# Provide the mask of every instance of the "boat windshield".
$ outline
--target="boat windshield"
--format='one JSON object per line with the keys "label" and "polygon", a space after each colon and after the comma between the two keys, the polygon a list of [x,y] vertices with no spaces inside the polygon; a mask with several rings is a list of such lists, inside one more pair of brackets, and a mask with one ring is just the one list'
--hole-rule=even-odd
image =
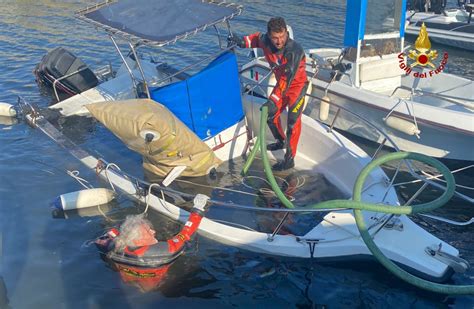
{"label": "boat windshield", "polygon": [[[356,50],[355,58],[387,55],[401,52],[403,42],[405,18],[405,0],[353,0],[347,1],[345,33],[344,36],[344,44],[346,48]],[[358,53],[360,47],[360,56]]]}
{"label": "boat windshield", "polygon": [[401,23],[404,21],[400,19],[404,10],[402,9],[403,1],[401,0],[368,0],[365,23],[365,33],[364,38],[361,43],[361,50],[360,57],[369,57],[387,55],[401,52],[402,45],[401,42]]}
{"label": "boat windshield", "polygon": [[368,0],[367,7],[365,25],[365,34],[368,35],[375,34],[399,32],[400,30],[401,17],[402,7],[402,0]]}
{"label": "boat windshield", "polygon": [[209,0],[198,1],[194,0],[176,0],[172,1],[166,0],[131,0],[109,1],[87,8],[76,13],[76,17],[103,29],[111,34],[120,36],[127,40],[136,44],[142,44],[154,46],[163,46],[205,30],[209,27],[229,20],[242,12],[242,6],[231,3]]}

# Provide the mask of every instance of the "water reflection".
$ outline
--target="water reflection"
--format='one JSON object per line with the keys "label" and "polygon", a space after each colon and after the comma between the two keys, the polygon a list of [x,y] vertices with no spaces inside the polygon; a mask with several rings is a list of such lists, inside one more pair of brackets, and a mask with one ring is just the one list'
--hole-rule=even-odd
{"label": "water reflection", "polygon": [[[0,274],[0,308],[8,308],[9,301],[8,299],[7,290],[3,277]],[[1,247],[0,250],[1,252]]]}

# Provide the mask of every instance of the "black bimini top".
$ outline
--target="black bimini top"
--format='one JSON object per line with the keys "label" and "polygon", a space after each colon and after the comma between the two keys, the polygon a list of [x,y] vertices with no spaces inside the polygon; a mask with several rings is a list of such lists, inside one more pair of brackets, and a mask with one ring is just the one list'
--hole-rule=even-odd
{"label": "black bimini top", "polygon": [[77,12],[76,17],[104,29],[111,34],[120,36],[136,44],[143,44],[155,46],[162,46],[173,43],[180,39],[183,39],[218,23],[224,22],[242,13],[243,7],[232,3],[209,0],[129,0],[113,1],[109,0]]}

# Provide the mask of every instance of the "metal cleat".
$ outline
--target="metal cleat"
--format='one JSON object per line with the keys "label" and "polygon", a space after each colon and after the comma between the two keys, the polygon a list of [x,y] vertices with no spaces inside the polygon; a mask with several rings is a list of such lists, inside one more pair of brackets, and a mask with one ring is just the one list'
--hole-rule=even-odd
{"label": "metal cleat", "polygon": [[403,231],[403,224],[399,218],[394,216],[384,225],[384,228],[390,230]]}
{"label": "metal cleat", "polygon": [[457,256],[452,255],[443,251],[442,250],[442,244],[437,245],[433,245],[429,247],[425,248],[425,252],[429,255],[441,262],[444,263],[453,269],[457,273],[463,273],[470,268],[469,262]]}

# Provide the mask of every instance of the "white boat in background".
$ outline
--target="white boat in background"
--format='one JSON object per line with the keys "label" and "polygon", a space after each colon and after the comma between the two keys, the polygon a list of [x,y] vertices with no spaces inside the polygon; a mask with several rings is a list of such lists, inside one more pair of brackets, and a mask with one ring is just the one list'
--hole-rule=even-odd
{"label": "white boat in background", "polygon": [[[335,105],[342,106],[358,114],[385,131],[402,150],[417,152],[439,158],[474,161],[474,84],[472,80],[449,74],[443,72],[445,59],[449,62],[449,56],[438,50],[438,56],[434,58],[435,51],[420,52],[415,46],[406,50],[404,44],[404,22],[399,16],[406,16],[402,1],[396,1],[395,10],[389,3],[394,2],[389,0],[376,3],[369,2],[369,6],[364,6],[365,1],[351,1],[347,11],[344,49],[308,49],[308,69],[314,61],[320,70],[313,79],[313,95],[319,98],[326,96]],[[384,138],[367,128],[359,126],[349,117],[338,115],[336,106],[331,106],[329,118],[324,112],[321,119],[337,128],[378,143],[384,143]],[[390,15],[395,22],[388,27],[382,28],[378,22],[380,17],[370,15],[376,13],[370,4],[378,8],[388,8],[384,15]],[[413,65],[409,56],[431,59],[430,65]],[[428,28],[429,39],[433,30]],[[314,117],[319,117],[316,109]],[[429,44],[429,40],[423,42]]]}
{"label": "white boat in background", "polygon": [[[51,107],[60,110],[63,115],[89,115],[87,104],[105,101],[104,105],[114,104],[118,110],[122,104],[156,104],[153,99],[164,105],[195,134],[199,144],[204,144],[222,161],[236,160],[246,154],[260,127],[260,108],[265,99],[266,89],[262,92],[256,89],[267,86],[247,75],[251,69],[270,71],[260,58],[243,68],[241,86],[239,79],[235,54],[224,48],[215,55],[197,63],[206,65],[193,76],[187,75],[188,68],[173,70],[167,64],[141,58],[136,49],[145,45],[156,47],[168,45],[224,21],[230,33],[229,19],[241,13],[242,6],[212,1],[180,1],[180,6],[164,0],[150,2],[145,6],[137,6],[134,1],[107,2],[78,12],[78,17],[108,32],[124,63],[118,71],[95,86],[72,96]],[[68,140],[37,111],[20,98],[25,118],[70,152],[90,169],[129,196],[145,203],[161,214],[182,222],[187,221],[190,192],[210,194],[213,206],[199,227],[200,234],[219,242],[248,250],[277,256],[318,259],[323,261],[371,257],[371,253],[361,238],[353,211],[349,209],[327,209],[322,212],[302,207],[325,200],[321,196],[314,200],[308,200],[298,209],[278,209],[258,208],[254,199],[250,208],[237,204],[248,195],[235,195],[236,200],[229,203],[211,191],[203,192],[202,186],[196,185],[184,191],[173,190],[162,184],[151,184],[127,174],[105,160],[97,158]],[[458,250],[421,228],[405,215],[394,215],[369,211],[362,211],[372,238],[387,257],[411,272],[432,281],[445,281],[453,272],[466,270],[469,264],[460,258]],[[348,139],[312,118],[304,115],[302,119],[302,131],[294,174],[308,175],[307,180],[322,176],[341,193],[339,199],[350,199],[353,194],[352,190],[359,174],[373,159]],[[373,204],[393,205],[394,209],[400,205],[394,186],[394,179],[389,179],[379,166],[369,175],[362,192],[362,201]],[[147,145],[161,136],[148,133],[160,130],[154,127],[136,131],[128,148],[145,147],[150,152],[143,154],[145,159],[152,151]],[[293,218],[310,213],[314,217],[298,232],[284,233],[281,228],[287,225],[290,212]],[[271,217],[271,228],[263,228],[258,222],[259,216],[248,215],[248,211],[269,213],[280,212],[284,217]],[[132,49],[128,56],[123,56],[114,39],[124,39]],[[300,185],[292,194],[296,205],[304,192]],[[282,159],[282,151],[269,153],[271,159]],[[243,212],[235,215],[224,208],[233,207]],[[121,17],[132,6],[136,15]],[[313,78],[313,85],[320,88],[322,80]],[[72,72],[55,79],[60,81],[76,73]],[[185,14],[195,15],[199,11],[200,20],[191,18]],[[238,179],[233,185],[241,185],[246,177]],[[163,12],[162,17],[151,16],[152,12]],[[188,155],[172,151],[175,156],[184,157]],[[220,171],[225,174],[229,172],[223,164]],[[392,138],[379,131],[390,143]],[[334,82],[329,85],[330,92],[334,87]],[[317,193],[317,187],[308,189]],[[182,11],[182,4],[189,9]],[[149,117],[161,117],[155,113]]]}
{"label": "white boat in background", "polygon": [[407,11],[407,19],[408,23],[406,27],[406,33],[411,35],[418,36],[420,30],[423,22],[429,30],[430,39],[434,42],[467,50],[474,51],[474,24],[472,21],[472,13],[474,9],[474,4],[465,3],[462,8],[444,10],[438,13],[433,12],[415,11]]}

